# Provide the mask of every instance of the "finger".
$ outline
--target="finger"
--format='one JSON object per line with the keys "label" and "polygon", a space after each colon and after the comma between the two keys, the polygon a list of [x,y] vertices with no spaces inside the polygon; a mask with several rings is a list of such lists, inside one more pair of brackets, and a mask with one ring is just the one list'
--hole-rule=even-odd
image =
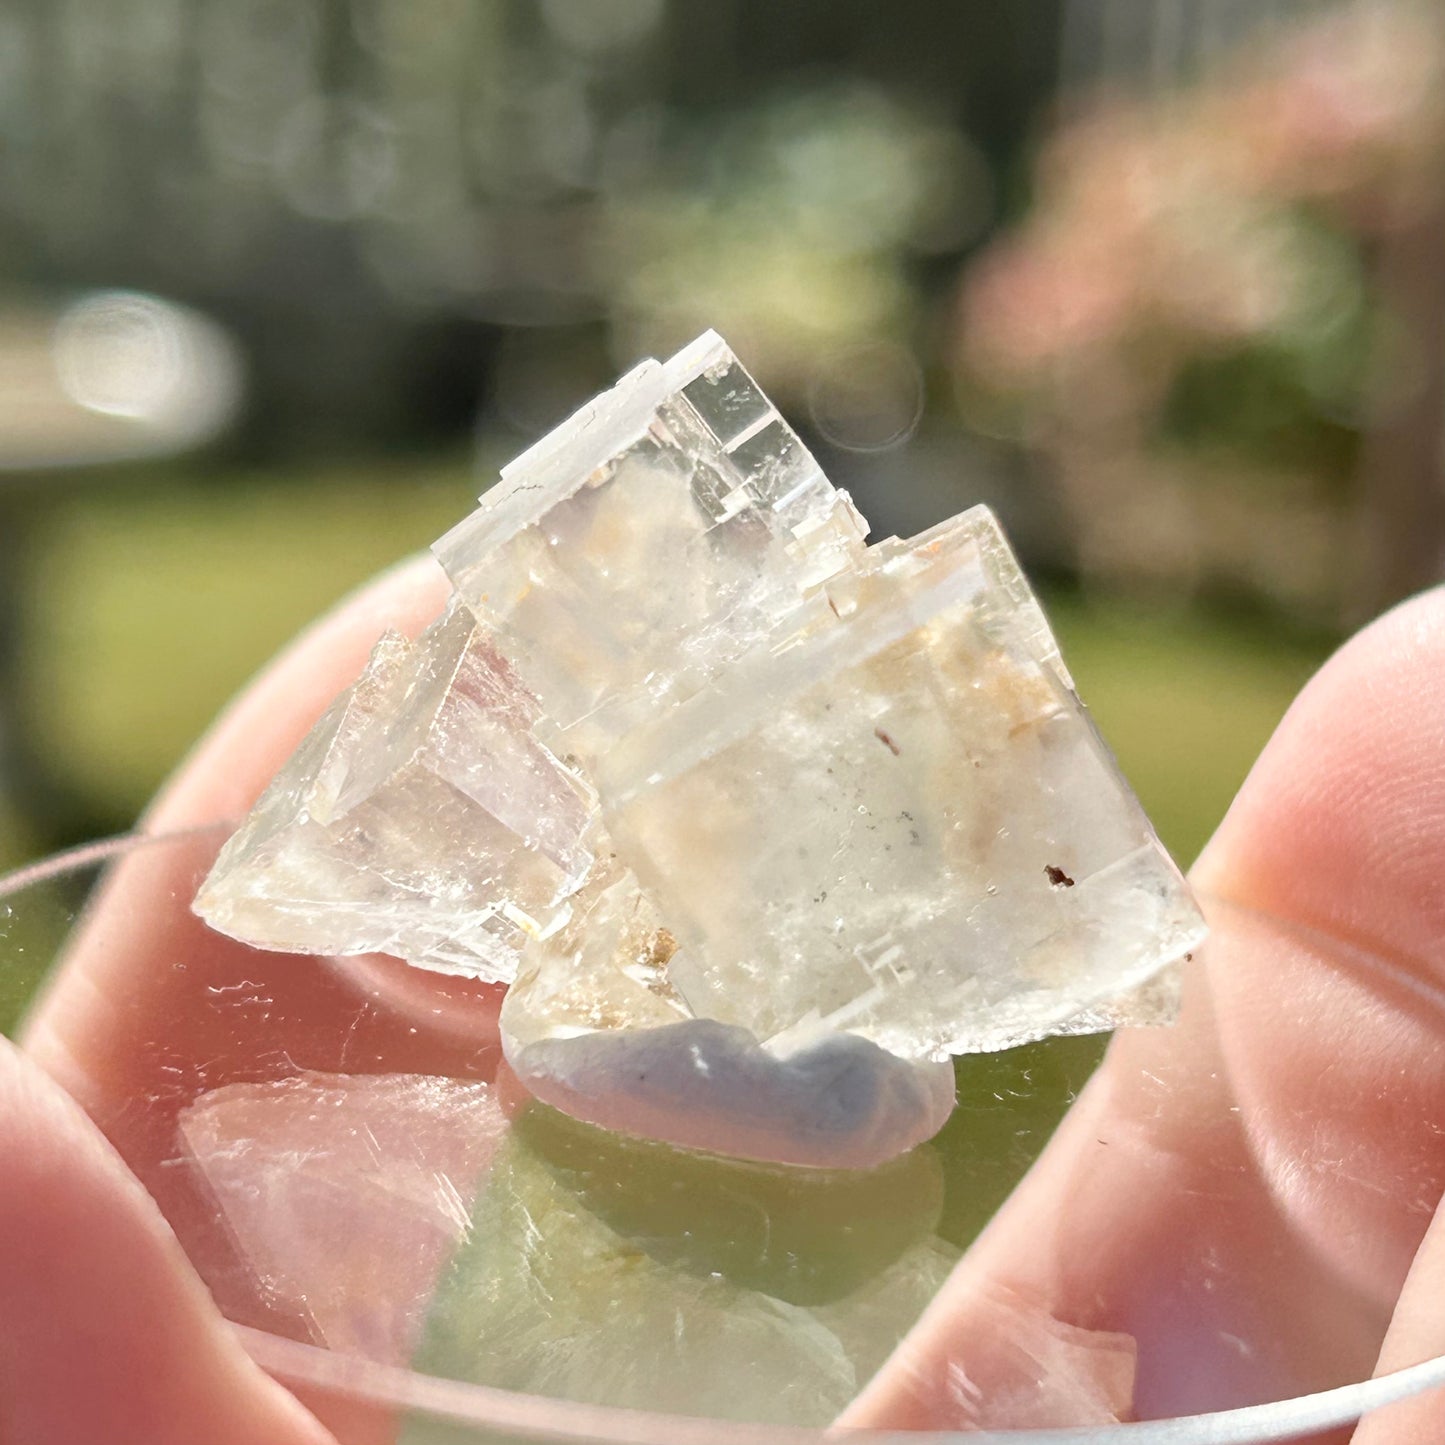
{"label": "finger", "polygon": [[1188,973],[1182,1017],[1171,1029],[1124,1031],[1037,1166],[968,1256],[909,1342],[847,1415],[848,1424],[944,1426],[968,1415],[951,1379],[967,1369],[975,1318],[970,1304],[987,1286],[1008,1288],[1051,1318],[1079,1328],[1132,1335],[1139,1345],[1133,1409],[1143,1417],[1227,1407],[1328,1387],[1369,1372],[1401,1284],[1445,1183],[1437,1130],[1445,1116],[1445,1061],[1437,993],[1442,896],[1430,881],[1445,865],[1445,785],[1439,719],[1445,715],[1445,593],[1435,592],[1404,606],[1346,646],[1305,690],[1264,753],[1194,875],[1209,904],[1213,936]]}
{"label": "finger", "polygon": [[[1376,1374],[1383,1374],[1445,1355],[1445,1211],[1438,1209],[1405,1282],[1379,1358]],[[1362,1423],[1354,1438],[1355,1445],[1436,1445],[1445,1435],[1445,1404],[1438,1391],[1431,1391],[1386,1409]]]}
{"label": "finger", "polygon": [[1445,1103],[1445,888],[1445,597],[1439,588],[1395,610],[1344,648],[1297,703],[1194,872],[1200,889],[1288,927],[1305,961],[1295,973],[1277,975],[1251,955],[1220,975],[1220,994],[1232,1022],[1223,1036],[1231,1079],[1254,1153],[1289,1221],[1332,1268],[1378,1299],[1394,1301],[1441,1194]]}
{"label": "finger", "polygon": [[1445,888],[1441,888],[1445,827],[1445,685],[1445,591],[1437,589],[1399,607],[1348,643],[1302,694],[1193,872],[1205,891],[1338,938],[1402,965],[1422,978],[1440,974],[1445,933]]}
{"label": "finger", "polygon": [[[1322,871],[1283,881],[1269,876],[1269,887],[1290,894],[1293,908],[1340,933],[1361,938],[1395,962],[1407,976],[1433,991],[1445,984],[1445,894],[1441,837],[1445,835],[1445,720],[1407,732],[1417,753],[1407,773],[1376,785],[1389,789],[1390,805],[1379,808],[1378,828],[1363,839],[1358,869],[1329,871],[1336,858],[1320,836],[1330,820],[1318,817],[1308,798],[1300,802],[1302,844]],[[1408,1272],[1377,1365],[1377,1374],[1404,1368],[1445,1353],[1445,1211],[1438,1208]],[[1431,1445],[1445,1437],[1445,1401],[1437,1390],[1387,1409],[1359,1426],[1355,1445]],[[1358,729],[1379,710],[1389,713],[1406,705],[1405,689],[1420,679],[1402,679],[1402,688],[1380,689],[1348,710],[1340,726]],[[1415,647],[1430,661],[1440,649],[1439,634],[1445,627],[1445,614],[1438,610],[1411,616]],[[1445,1141],[1445,1115],[1424,1100],[1419,1118],[1432,1135],[1436,1152]],[[1358,796],[1366,784],[1357,774],[1339,780],[1346,796]],[[1400,1051],[1399,1067],[1415,1068],[1414,1051]],[[1372,1180],[1378,1185],[1391,1177],[1388,1167],[1377,1170]],[[1368,740],[1359,740],[1356,758],[1367,756]],[[1387,906],[1381,910],[1371,903],[1383,895]],[[1248,880],[1230,881],[1242,891]]]}
{"label": "finger", "polygon": [[[157,1203],[226,1315],[240,1322],[307,1339],[310,1326],[259,1290],[178,1136],[178,1118],[197,1096],[226,1084],[286,1078],[302,1070],[349,1073],[434,1072],[462,1078],[491,1077],[498,1055],[495,988],[425,975],[392,960],[328,961],[255,951],[206,929],[188,906],[224,835],[223,828],[180,841],[138,848],[112,871],[25,1032],[24,1047],[86,1110]],[[448,590],[439,568],[428,559],[387,574],[311,629],[256,680],[203,741],[154,804],[146,824],[161,832],[243,814],[335,694],[356,678],[372,645],[388,626],[415,634],[441,608]]]}
{"label": "finger", "polygon": [[160,1213],[81,1110],[8,1043],[0,1042],[0,1440],[48,1445],[100,1440],[125,1445],[336,1445],[314,1419],[248,1360],[192,1272]]}

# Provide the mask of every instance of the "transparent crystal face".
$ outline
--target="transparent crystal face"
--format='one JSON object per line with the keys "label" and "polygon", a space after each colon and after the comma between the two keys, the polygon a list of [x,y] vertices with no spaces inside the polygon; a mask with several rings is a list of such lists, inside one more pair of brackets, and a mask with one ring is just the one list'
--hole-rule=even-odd
{"label": "transparent crystal face", "polygon": [[1043,621],[990,513],[978,508],[905,546],[890,542],[870,551],[866,569],[829,583],[818,621],[743,658],[713,688],[637,731],[595,771],[610,837],[677,942],[666,978],[693,1014],[740,1025],[791,1048],[822,1032],[852,1031],[908,1058],[1000,1048],[1059,1029],[1084,1008],[1148,978],[1198,941],[1200,921],[1180,878],[1079,702]]}
{"label": "transparent crystal face", "polygon": [[[1173,1003],[1171,966],[1203,936],[1200,914],[1076,696],[1046,622],[991,513],[978,507],[912,540],[864,544],[865,525],[723,343],[711,332],[665,363],[646,362],[504,470],[502,483],[435,547],[457,590],[449,611],[415,643],[384,637],[360,681],[325,715],[223,853],[195,905],[213,925],[267,948],[333,953],[390,952],[422,967],[516,982],[503,1011],[504,1046],[522,1082],[585,1119],[699,1147],[816,1164],[827,1091],[806,1092],[831,1069],[849,1080],[850,1111],[822,1131],[855,1166],[912,1146],[944,1118],[935,1061],[1056,1034],[1168,1019]],[[642,1061],[674,1081],[670,1097],[634,1086]]]}
{"label": "transparent crystal face", "polygon": [[381,639],[359,681],[328,710],[226,846],[196,900],[195,909],[214,926],[259,946],[313,953],[391,953],[433,970],[497,979],[512,977],[522,938],[567,914],[563,901],[590,872],[593,860],[582,836],[596,808],[591,789],[535,739],[536,707],[509,665],[466,611],[453,607],[413,644],[391,633]]}
{"label": "transparent crystal face", "polygon": [[664,366],[649,362],[621,382],[605,406],[600,402],[504,471],[502,484],[472,516],[438,542],[436,552],[466,603],[497,634],[542,708],[544,737],[560,751],[590,762],[655,711],[693,693],[769,632],[776,616],[795,608],[808,588],[861,556],[865,526],[845,495],[831,487],[806,449],[719,340],[708,335]]}

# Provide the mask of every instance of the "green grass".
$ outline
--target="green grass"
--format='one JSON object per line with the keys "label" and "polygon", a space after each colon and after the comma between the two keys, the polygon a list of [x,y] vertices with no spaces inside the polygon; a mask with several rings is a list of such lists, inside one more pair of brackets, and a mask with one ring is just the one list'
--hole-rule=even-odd
{"label": "green grass", "polygon": [[95,875],[89,870],[81,876],[31,884],[11,898],[0,898],[0,1036],[10,1036],[64,941]]}
{"label": "green grass", "polygon": [[0,874],[33,857],[36,851],[33,830],[12,801],[0,790]]}

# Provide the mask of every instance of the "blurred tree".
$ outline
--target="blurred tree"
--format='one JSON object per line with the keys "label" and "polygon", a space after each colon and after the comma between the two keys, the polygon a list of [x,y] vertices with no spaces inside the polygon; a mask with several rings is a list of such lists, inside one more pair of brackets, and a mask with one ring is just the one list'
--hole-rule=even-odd
{"label": "blurred tree", "polygon": [[[25,0],[0,4],[0,275],[14,287],[133,286],[191,301],[227,322],[250,352],[255,390],[249,440],[269,447],[302,437],[360,442],[463,427],[502,339],[514,328],[601,321],[618,287],[641,284],[626,264],[639,198],[678,191],[679,175],[705,169],[708,134],[738,131],[734,118],[768,96],[775,125],[755,138],[755,154],[787,138],[776,96],[841,80],[863,110],[838,122],[859,138],[871,117],[888,126],[899,107],[867,99],[885,93],[939,133],[973,137],[993,166],[1012,150],[1053,80],[1060,0],[1022,0],[1007,7],[940,6],[917,0],[881,7],[858,0],[802,0],[786,7],[750,0]],[[940,230],[933,251],[949,251],[950,238]]]}
{"label": "blurred tree", "polygon": [[1362,441],[1359,478],[1362,513],[1357,573],[1347,620],[1358,623],[1412,592],[1445,576],[1445,194],[1437,194],[1425,206],[1408,206],[1382,247],[1377,276],[1383,300],[1400,328],[1393,345],[1406,359],[1400,364],[1387,354],[1379,360],[1384,381],[1396,383],[1378,389],[1374,415]]}
{"label": "blurred tree", "polygon": [[1440,466],[1442,266],[1438,239],[1445,152],[1441,17],[1418,6],[1363,0],[1283,35],[1193,87],[1159,98],[1106,97],[1062,128],[1039,160],[1037,204],[1025,223],[981,258],[962,287],[957,356],[964,404],[979,425],[1023,434],[1053,459],[1085,574],[1114,583],[1151,578],[1268,598],[1316,621],[1347,622],[1439,575],[1445,542]]}

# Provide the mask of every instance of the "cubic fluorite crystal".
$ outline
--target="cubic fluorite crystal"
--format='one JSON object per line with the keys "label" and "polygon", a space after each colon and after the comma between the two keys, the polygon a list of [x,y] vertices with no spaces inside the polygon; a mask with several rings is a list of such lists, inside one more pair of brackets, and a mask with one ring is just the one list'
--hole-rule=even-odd
{"label": "cubic fluorite crystal", "polygon": [[582,837],[595,811],[595,794],[532,736],[537,708],[483,628],[455,604],[414,643],[389,632],[377,644],[362,676],[325,714],[225,848],[195,904],[211,925],[260,947],[315,953],[390,953],[437,971],[503,980],[514,973],[521,932],[583,882],[594,862]]}
{"label": "cubic fluorite crystal", "polygon": [[718,337],[709,333],[665,364],[645,363],[504,470],[501,483],[471,516],[436,543],[435,551],[468,608],[494,633],[542,710],[537,734],[559,752],[592,767],[621,739],[703,688],[749,648],[765,644],[816,584],[860,561],[866,527],[846,495],[830,486],[818,465]]}
{"label": "cubic fluorite crystal", "polygon": [[196,904],[213,925],[264,947],[330,953],[391,952],[423,967],[513,982],[501,1018],[512,1068],[542,1097],[588,1120],[697,1147],[810,1164],[869,1165],[927,1137],[948,1115],[948,1056],[1169,1016],[1169,968],[1202,938],[1201,915],[1078,700],[1045,620],[991,513],[979,506],[913,540],[864,545],[862,521],[718,337],[709,333],[666,363],[646,362],[505,470],[502,483],[435,548],[457,589],[450,611],[414,643],[384,637],[361,680],[321,721],[219,859]]}

